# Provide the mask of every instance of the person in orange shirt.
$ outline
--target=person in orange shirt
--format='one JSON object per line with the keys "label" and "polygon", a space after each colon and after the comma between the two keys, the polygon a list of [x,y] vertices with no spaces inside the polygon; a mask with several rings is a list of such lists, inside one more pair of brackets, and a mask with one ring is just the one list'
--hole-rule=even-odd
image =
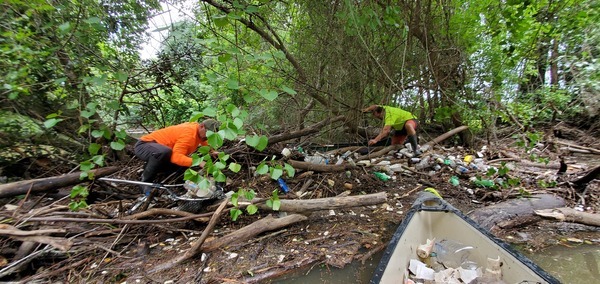
{"label": "person in orange shirt", "polygon": [[[199,146],[208,146],[206,132],[209,130],[217,133],[220,123],[213,119],[207,119],[200,123],[196,122],[188,122],[163,128],[141,137],[134,147],[134,152],[135,156],[146,162],[141,179],[142,182],[152,182],[158,173],[174,166],[189,167],[193,164],[190,155],[196,151]],[[143,191],[147,196],[150,192],[152,187],[146,186],[142,186]],[[201,162],[200,167],[204,167],[204,162]]]}

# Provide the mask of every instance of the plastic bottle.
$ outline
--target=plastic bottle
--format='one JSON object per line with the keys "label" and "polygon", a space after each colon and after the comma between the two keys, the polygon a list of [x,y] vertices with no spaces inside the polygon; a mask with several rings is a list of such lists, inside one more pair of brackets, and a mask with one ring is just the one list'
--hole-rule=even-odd
{"label": "plastic bottle", "polygon": [[449,268],[457,268],[462,267],[463,264],[470,266],[472,266],[472,262],[468,260],[471,253],[475,248],[473,246],[469,246],[456,241],[450,240],[442,240],[435,243],[434,247],[434,251],[436,255],[436,261],[440,262],[444,267]]}
{"label": "plastic bottle", "polygon": [[454,176],[452,176],[449,181],[449,183],[453,185],[453,186],[457,186],[459,185],[459,181],[458,177]]}
{"label": "plastic bottle", "polygon": [[430,161],[430,157],[428,156],[422,159],[415,165],[415,169],[420,170],[427,168],[430,166],[429,161]]}
{"label": "plastic bottle", "polygon": [[281,177],[277,179],[277,181],[281,189],[284,193],[288,193],[289,192],[289,188],[283,179]]}
{"label": "plastic bottle", "polygon": [[374,175],[379,179],[383,181],[388,181],[391,177],[384,173],[380,172],[374,172]]}
{"label": "plastic bottle", "polygon": [[469,169],[463,166],[457,166],[456,171],[457,173],[464,174],[468,172],[469,170]]}
{"label": "plastic bottle", "polygon": [[320,156],[316,156],[317,155],[313,156],[306,156],[304,159],[305,162],[307,162],[315,164],[328,164],[328,159],[325,159],[327,158]]}
{"label": "plastic bottle", "polygon": [[197,191],[199,187],[198,184],[195,183],[189,180],[186,180],[183,185],[183,187],[191,193],[195,194]]}

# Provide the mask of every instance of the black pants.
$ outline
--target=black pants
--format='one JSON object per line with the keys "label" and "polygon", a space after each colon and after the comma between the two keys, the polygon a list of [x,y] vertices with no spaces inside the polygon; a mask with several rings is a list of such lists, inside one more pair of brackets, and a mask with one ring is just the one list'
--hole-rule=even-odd
{"label": "black pants", "polygon": [[172,167],[176,167],[170,161],[172,150],[168,147],[158,143],[152,141],[148,142],[143,141],[139,140],[134,146],[134,150],[135,156],[142,160],[146,161],[142,175],[141,180],[143,182],[153,182],[154,178],[155,178],[157,173],[165,170]]}

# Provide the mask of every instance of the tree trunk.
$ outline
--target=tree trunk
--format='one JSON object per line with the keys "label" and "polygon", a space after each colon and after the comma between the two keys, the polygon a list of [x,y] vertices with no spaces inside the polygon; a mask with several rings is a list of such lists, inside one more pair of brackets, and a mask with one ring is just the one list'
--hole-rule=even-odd
{"label": "tree trunk", "polygon": [[[280,206],[279,211],[284,212],[310,212],[318,210],[326,210],[362,206],[366,206],[384,203],[387,199],[387,193],[381,191],[380,193],[363,195],[340,197],[336,197],[305,200],[280,200]],[[260,204],[258,207],[264,210],[271,210],[266,204]]]}
{"label": "tree trunk", "polygon": [[[80,178],[81,171],[75,173],[67,174],[59,176],[29,180],[22,181],[5,184],[0,185],[0,198],[9,197],[25,194],[29,192],[33,193],[38,192],[44,192],[83,182]],[[116,172],[121,168],[118,167],[107,167],[89,171],[95,177],[99,177],[109,175]]]}

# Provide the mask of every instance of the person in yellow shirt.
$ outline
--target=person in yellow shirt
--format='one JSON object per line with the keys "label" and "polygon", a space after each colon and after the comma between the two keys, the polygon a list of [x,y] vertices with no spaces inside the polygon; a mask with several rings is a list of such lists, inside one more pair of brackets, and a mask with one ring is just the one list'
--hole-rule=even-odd
{"label": "person in yellow shirt", "polygon": [[391,134],[391,145],[399,144],[402,145],[407,138],[412,147],[415,156],[420,156],[421,152],[418,148],[417,136],[416,131],[418,127],[418,122],[415,116],[409,112],[399,108],[388,106],[376,105],[372,105],[362,110],[362,112],[371,112],[373,116],[383,121],[384,125],[379,134],[374,138],[368,141],[369,146],[373,145],[386,138]]}
{"label": "person in yellow shirt", "polygon": [[[199,146],[208,146],[207,129],[217,133],[220,123],[213,119],[207,119],[200,123],[196,122],[188,122],[163,128],[141,137],[134,147],[134,152],[135,156],[146,162],[141,179],[142,182],[152,182],[157,174],[162,171],[179,166],[182,167],[189,167],[193,164],[190,155],[196,151]],[[151,187],[142,185],[142,189],[145,194],[149,194]],[[204,167],[204,162],[201,162],[200,167]]]}

